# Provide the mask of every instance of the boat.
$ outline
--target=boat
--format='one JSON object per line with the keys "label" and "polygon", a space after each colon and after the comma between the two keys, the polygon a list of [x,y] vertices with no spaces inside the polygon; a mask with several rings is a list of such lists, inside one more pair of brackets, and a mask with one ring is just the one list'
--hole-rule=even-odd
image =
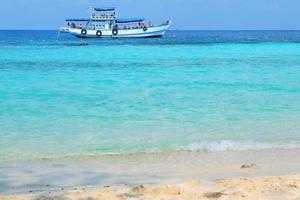
{"label": "boat", "polygon": [[94,8],[91,17],[86,19],[66,19],[67,24],[68,25],[60,28],[60,32],[68,33],[77,37],[82,38],[138,38],[159,37],[163,37],[165,33],[169,28],[171,24],[169,20],[162,24],[157,26],[154,25],[150,22],[146,23],[144,18],[135,18],[123,19],[117,18],[116,8],[112,7],[103,7],[101,8]]}

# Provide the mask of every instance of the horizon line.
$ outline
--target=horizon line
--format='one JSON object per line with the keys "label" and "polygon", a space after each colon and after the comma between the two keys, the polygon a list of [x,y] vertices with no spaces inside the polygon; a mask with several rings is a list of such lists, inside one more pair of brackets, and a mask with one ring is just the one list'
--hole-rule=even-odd
{"label": "horizon line", "polygon": [[[171,29],[167,31],[300,31],[300,29]],[[59,31],[59,29],[1,29],[0,27],[0,31]]]}

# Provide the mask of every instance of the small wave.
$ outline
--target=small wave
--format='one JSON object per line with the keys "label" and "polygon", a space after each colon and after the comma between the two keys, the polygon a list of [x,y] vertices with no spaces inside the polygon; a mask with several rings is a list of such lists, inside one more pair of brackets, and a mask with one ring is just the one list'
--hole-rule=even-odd
{"label": "small wave", "polygon": [[225,151],[244,150],[254,150],[275,149],[295,149],[300,148],[300,142],[279,143],[267,143],[251,141],[240,141],[224,140],[222,141],[203,141],[198,143],[194,143],[186,146],[182,149],[184,150],[193,151],[199,151],[218,152]]}

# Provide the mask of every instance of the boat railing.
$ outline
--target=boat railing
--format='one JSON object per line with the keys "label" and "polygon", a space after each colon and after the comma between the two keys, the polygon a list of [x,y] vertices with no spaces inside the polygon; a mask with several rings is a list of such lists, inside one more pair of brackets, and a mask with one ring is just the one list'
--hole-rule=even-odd
{"label": "boat railing", "polygon": [[67,25],[68,28],[77,29],[89,29],[90,27],[91,26],[82,25],[71,24]]}
{"label": "boat railing", "polygon": [[91,19],[98,19],[103,20],[112,19],[116,19],[116,16],[112,14],[113,15],[97,15],[93,14],[91,17]]}

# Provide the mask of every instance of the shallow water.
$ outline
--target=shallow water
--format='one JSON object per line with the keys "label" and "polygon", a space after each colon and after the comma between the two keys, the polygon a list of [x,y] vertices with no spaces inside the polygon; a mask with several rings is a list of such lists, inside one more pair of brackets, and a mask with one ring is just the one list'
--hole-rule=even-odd
{"label": "shallow water", "polygon": [[[110,40],[81,40],[62,34],[57,41],[57,31],[0,31],[0,161],[21,160],[118,153],[150,152],[168,150],[205,150],[220,151],[232,149],[291,148],[300,147],[300,32],[292,31],[208,32],[184,31],[169,32],[164,39]],[[83,42],[90,45],[80,47]],[[171,35],[177,35],[174,40]]]}

